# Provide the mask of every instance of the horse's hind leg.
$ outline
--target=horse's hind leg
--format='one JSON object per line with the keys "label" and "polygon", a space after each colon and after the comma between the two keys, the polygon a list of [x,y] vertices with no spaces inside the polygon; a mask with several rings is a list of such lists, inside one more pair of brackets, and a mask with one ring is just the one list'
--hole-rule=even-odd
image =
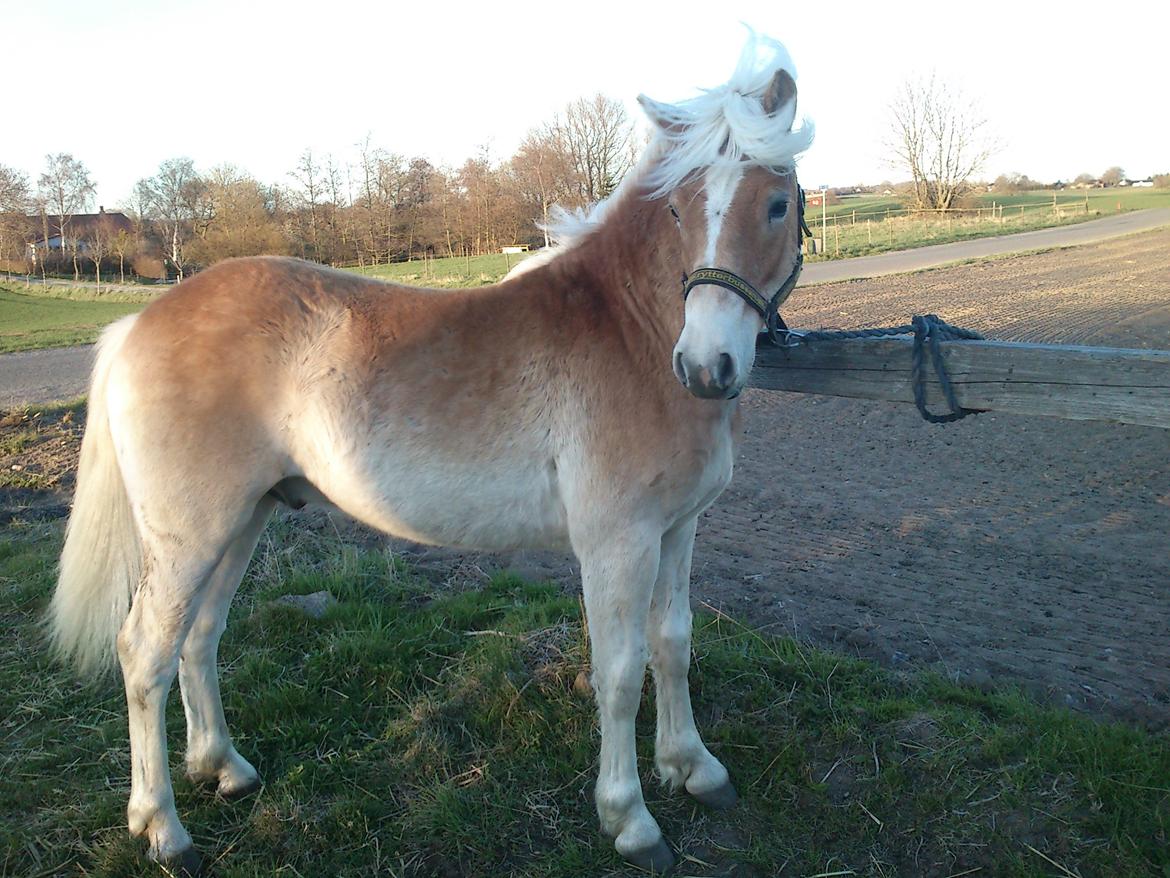
{"label": "horse's hind leg", "polygon": [[660,777],[676,789],[681,787],[703,804],[725,808],[734,805],[737,797],[724,766],[707,750],[695,726],[688,686],[692,624],[689,596],[690,569],[696,522],[692,519],[678,525],[663,537],[661,560],[649,613],[649,636],[652,668],[656,684],[657,721],[656,764]]}
{"label": "horse's hind leg", "polygon": [[130,834],[147,836],[152,859],[176,865],[186,872],[197,872],[198,862],[190,837],[176,813],[167,757],[165,714],[167,696],[178,669],[180,650],[193,616],[193,608],[199,591],[219,560],[220,551],[208,551],[206,546],[192,546],[170,534],[163,538],[149,540],[144,547],[144,576],[116,642],[127,695],[131,756],[131,791],[127,811]]}
{"label": "horse's hind leg", "polygon": [[234,749],[223,712],[217,669],[218,644],[225,629],[230,605],[275,502],[266,496],[257,506],[253,515],[241,534],[234,539],[211,574],[199,598],[192,622],[182,647],[178,673],[187,726],[186,773],[195,782],[215,783],[218,794],[226,798],[235,798],[256,790],[260,784],[258,772]]}

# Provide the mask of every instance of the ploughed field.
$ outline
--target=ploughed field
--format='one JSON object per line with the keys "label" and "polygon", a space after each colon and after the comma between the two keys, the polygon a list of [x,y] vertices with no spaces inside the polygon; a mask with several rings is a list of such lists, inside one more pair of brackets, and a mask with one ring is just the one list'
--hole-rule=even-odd
{"label": "ploughed field", "polygon": [[[732,484],[701,522],[694,557],[693,596],[775,632],[901,668],[928,666],[956,680],[987,687],[1018,683],[1048,701],[1165,728],[1170,721],[1170,432],[1154,428],[986,413],[941,427],[923,422],[912,406],[750,390],[743,395],[745,433]],[[783,311],[791,327],[846,328],[903,324],[914,313],[929,313],[1004,340],[1170,349],[1170,228],[1098,244],[885,278],[799,288]],[[418,558],[441,572],[509,564],[531,576],[551,576],[571,584],[575,570],[558,557],[525,552],[503,559],[422,548]]]}
{"label": "ploughed field", "polygon": [[[1170,714],[1170,432],[1155,428],[986,413],[943,427],[924,423],[911,406],[748,390],[743,398],[745,437],[733,484],[702,522],[695,552],[695,591],[713,603],[804,639],[893,665],[930,665],[950,676],[982,685],[1016,681],[1060,703],[1166,727]],[[1092,245],[899,276],[798,289],[784,312],[791,326],[844,328],[901,324],[915,313],[931,313],[998,339],[1170,350],[1170,229]]]}

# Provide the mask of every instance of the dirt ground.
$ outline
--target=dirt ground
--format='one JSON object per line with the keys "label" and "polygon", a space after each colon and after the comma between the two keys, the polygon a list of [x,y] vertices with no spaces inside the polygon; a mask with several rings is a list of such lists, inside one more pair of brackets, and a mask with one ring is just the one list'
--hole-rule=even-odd
{"label": "dirt ground", "polygon": [[[1157,728],[1170,728],[1170,436],[1155,428],[985,414],[943,427],[923,423],[911,406],[748,390],[743,397],[746,431],[732,485],[702,521],[694,559],[693,598],[801,640],[907,670],[928,667],[980,687],[1013,683],[1056,703]],[[938,313],[947,320],[1001,339],[1170,349],[1170,229],[1082,247],[886,278],[801,288],[784,313],[797,328],[903,324],[912,313]],[[0,489],[0,526],[14,515],[57,518],[66,512],[79,426],[71,416],[0,415]],[[394,543],[437,582],[473,582],[495,568],[508,567],[523,575],[575,583],[571,560],[538,552],[493,557]]]}

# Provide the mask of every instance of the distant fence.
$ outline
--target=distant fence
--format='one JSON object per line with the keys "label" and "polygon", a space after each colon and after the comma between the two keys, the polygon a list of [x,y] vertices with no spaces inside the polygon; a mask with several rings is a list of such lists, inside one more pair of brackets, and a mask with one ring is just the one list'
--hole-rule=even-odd
{"label": "distant fence", "polygon": [[99,290],[149,292],[152,288],[173,286],[178,280],[148,279],[123,283],[117,280],[108,281],[103,278],[99,285],[91,274],[82,273],[79,280],[74,280],[73,275],[46,275],[0,271],[0,280],[30,288],[36,286],[46,287],[55,286],[94,288]]}

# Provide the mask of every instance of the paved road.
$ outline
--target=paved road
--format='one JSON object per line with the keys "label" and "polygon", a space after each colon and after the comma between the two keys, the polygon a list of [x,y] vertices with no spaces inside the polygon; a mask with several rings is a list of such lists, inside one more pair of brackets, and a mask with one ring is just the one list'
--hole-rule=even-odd
{"label": "paved road", "polygon": [[88,377],[92,364],[93,345],[40,350],[0,355],[0,409],[26,404],[33,404],[74,398],[83,395],[87,390]]}
{"label": "paved road", "polygon": [[[803,285],[910,272],[955,262],[1038,249],[1084,244],[1170,225],[1170,207],[1129,212],[1073,225],[835,261],[806,265],[801,281]],[[0,355],[0,408],[71,398],[85,393],[92,359],[92,345]]]}

